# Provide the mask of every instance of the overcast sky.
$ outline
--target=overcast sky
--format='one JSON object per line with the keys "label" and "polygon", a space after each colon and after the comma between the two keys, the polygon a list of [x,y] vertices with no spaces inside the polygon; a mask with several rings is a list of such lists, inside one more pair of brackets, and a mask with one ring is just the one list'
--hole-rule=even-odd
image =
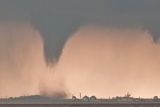
{"label": "overcast sky", "polygon": [[0,17],[1,21],[13,20],[20,21],[28,20],[31,22],[32,26],[36,28],[41,34],[43,38],[44,42],[44,50],[47,61],[51,61],[54,59],[58,59],[61,53],[63,47],[68,37],[74,33],[79,27],[92,24],[94,25],[110,27],[121,29],[126,29],[139,28],[147,30],[151,33],[155,42],[156,42],[160,34],[160,14],[159,12],[160,8],[159,3],[160,5],[160,0],[0,0]]}

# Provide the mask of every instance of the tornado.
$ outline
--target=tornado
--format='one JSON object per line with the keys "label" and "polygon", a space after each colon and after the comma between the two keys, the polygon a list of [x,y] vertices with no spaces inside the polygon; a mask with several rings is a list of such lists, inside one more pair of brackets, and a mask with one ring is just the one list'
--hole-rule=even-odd
{"label": "tornado", "polygon": [[[82,28],[88,26],[94,26],[98,28],[102,28],[112,29],[120,31],[128,31],[133,30],[133,32],[138,29],[140,33],[136,34],[139,36],[134,35],[130,38],[138,37],[137,41],[141,41],[140,45],[142,45],[144,40],[145,41],[149,39],[139,37],[141,32],[145,31],[145,35],[149,35],[151,39],[147,46],[151,46],[151,40],[155,45],[159,44],[159,40],[160,34],[159,30],[160,26],[160,16],[159,12],[160,8],[158,4],[160,4],[160,0],[154,0],[154,2],[149,0],[136,0],[132,1],[124,0],[119,1],[115,0],[103,0],[99,1],[95,0],[82,0],[78,1],[72,0],[36,0],[32,1],[26,0],[0,0],[0,41],[1,61],[0,59],[1,67],[1,79],[4,81],[0,81],[0,85],[6,88],[0,88],[3,98],[7,92],[9,96],[22,95],[27,93],[30,94],[34,94],[66,96],[70,93],[67,91],[67,88],[74,91],[68,87],[73,87],[65,83],[67,81],[65,75],[64,69],[60,69],[63,63],[63,57],[67,43]],[[20,92],[16,92],[16,86],[22,86]],[[120,32],[120,38],[123,38],[123,32]],[[117,37],[111,37],[111,41],[113,39],[117,39]],[[13,82],[14,84],[9,86],[5,84],[10,84]],[[30,91],[28,87],[34,87]],[[79,35],[84,39],[87,37]],[[18,81],[23,81],[17,84],[15,84]],[[106,32],[106,38],[109,31]],[[118,34],[111,34],[113,35],[119,35]],[[87,36],[87,33],[83,34]],[[129,33],[125,34],[129,36]],[[125,41],[127,39],[121,39]],[[21,85],[25,83],[27,85]],[[19,78],[15,78],[18,76]],[[94,33],[93,36],[94,39]]]}

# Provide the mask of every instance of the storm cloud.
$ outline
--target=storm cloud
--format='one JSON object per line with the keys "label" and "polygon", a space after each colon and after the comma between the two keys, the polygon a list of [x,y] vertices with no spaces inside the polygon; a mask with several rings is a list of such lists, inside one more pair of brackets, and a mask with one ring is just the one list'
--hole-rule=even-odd
{"label": "storm cloud", "polygon": [[87,25],[105,26],[114,28],[119,29],[129,29],[140,28],[143,30],[148,30],[153,37],[154,42],[157,42],[160,34],[159,27],[160,29],[160,16],[159,12],[160,8],[159,6],[160,2],[159,0],[123,0],[119,1],[115,0],[11,0],[0,0],[0,21],[17,20],[22,21],[29,20],[34,28],[38,30],[41,34],[44,42],[44,52],[45,58],[47,62],[51,62],[58,61],[65,43],[68,38],[75,32],[76,32],[79,27]]}

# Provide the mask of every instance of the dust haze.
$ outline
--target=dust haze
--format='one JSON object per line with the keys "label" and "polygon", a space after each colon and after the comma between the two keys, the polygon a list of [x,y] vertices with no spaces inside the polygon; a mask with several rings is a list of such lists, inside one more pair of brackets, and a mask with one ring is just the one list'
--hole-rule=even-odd
{"label": "dust haze", "polygon": [[146,31],[141,29],[117,29],[104,27],[90,26],[85,26],[87,27],[82,27],[75,33],[72,36],[67,42],[63,50],[63,54],[62,54],[58,65],[60,70],[65,72],[66,77],[66,84],[69,89],[71,93],[79,97],[80,92],[84,95],[89,95],[87,96],[95,95],[99,98],[106,98],[118,96],[124,96],[127,92],[131,93],[133,97],[148,97],[152,98],[155,95],[160,95],[159,88],[160,90],[159,84],[160,80],[159,79],[159,74],[160,69],[159,65],[160,61],[160,47],[159,43],[154,43],[152,38],[150,34]]}
{"label": "dust haze", "polygon": [[63,79],[59,76],[60,72],[59,73],[55,72],[53,72],[54,70],[53,65],[47,66],[46,67],[46,62],[44,57],[43,44],[43,40],[41,37],[40,33],[30,25],[29,21],[22,21],[8,20],[10,21],[5,21],[0,23],[0,97],[12,97],[28,95],[32,95],[39,94],[49,96],[53,96],[55,95],[59,97],[66,97],[67,95],[67,91],[64,87]]}

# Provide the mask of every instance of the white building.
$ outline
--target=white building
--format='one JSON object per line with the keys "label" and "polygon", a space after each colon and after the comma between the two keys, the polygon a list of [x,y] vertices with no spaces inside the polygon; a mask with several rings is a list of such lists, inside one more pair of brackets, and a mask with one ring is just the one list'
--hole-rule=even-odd
{"label": "white building", "polygon": [[94,96],[91,96],[90,99],[92,101],[96,101],[98,99]]}
{"label": "white building", "polygon": [[74,96],[72,96],[72,101],[76,101],[78,99]]}
{"label": "white building", "polygon": [[84,96],[82,100],[83,101],[88,102],[89,101],[89,97],[88,96]]}

